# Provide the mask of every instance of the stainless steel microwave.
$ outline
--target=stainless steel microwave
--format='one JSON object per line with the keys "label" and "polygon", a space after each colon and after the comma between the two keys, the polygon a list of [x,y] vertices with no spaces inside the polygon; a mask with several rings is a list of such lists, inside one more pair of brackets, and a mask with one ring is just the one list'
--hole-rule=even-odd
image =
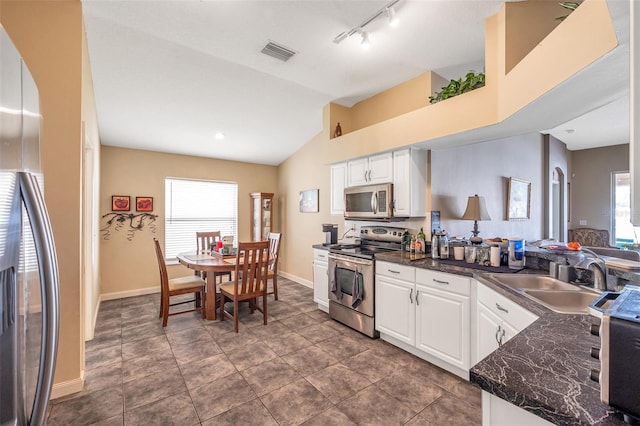
{"label": "stainless steel microwave", "polygon": [[344,213],[344,218],[355,219],[364,219],[368,218],[379,219],[387,219],[393,217],[393,184],[389,183],[379,184],[351,187],[345,188],[344,193],[345,208]]}

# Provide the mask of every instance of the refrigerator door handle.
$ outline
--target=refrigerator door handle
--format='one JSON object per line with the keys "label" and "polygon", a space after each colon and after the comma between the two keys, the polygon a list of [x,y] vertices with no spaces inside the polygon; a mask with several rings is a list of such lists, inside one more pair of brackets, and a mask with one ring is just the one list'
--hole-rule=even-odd
{"label": "refrigerator door handle", "polygon": [[41,349],[38,377],[32,414],[29,423],[31,425],[44,425],[46,421],[46,411],[52,387],[55,368],[58,342],[59,314],[59,282],[57,258],[53,236],[46,207],[35,176],[27,172],[17,172],[21,194],[30,222],[36,251],[39,270],[42,299],[42,321],[43,339]]}

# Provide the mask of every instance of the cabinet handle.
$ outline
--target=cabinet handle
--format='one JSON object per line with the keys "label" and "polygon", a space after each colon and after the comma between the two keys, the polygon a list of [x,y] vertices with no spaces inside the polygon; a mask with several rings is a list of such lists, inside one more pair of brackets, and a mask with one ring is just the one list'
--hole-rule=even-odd
{"label": "cabinet handle", "polygon": [[401,272],[399,271],[388,269],[388,272],[396,274],[398,274]]}
{"label": "cabinet handle", "polygon": [[412,305],[413,301],[412,296],[413,290],[414,289],[410,289],[410,302]]}
{"label": "cabinet handle", "polygon": [[434,282],[440,284],[449,285],[449,282],[447,281],[438,280],[434,278],[433,281]]}
{"label": "cabinet handle", "polygon": [[419,305],[419,290],[416,291],[416,296],[415,301],[416,299],[416,305]]}
{"label": "cabinet handle", "polygon": [[496,308],[499,310],[504,312],[508,314],[509,313],[508,309],[507,309],[503,307],[498,303],[496,301]]}

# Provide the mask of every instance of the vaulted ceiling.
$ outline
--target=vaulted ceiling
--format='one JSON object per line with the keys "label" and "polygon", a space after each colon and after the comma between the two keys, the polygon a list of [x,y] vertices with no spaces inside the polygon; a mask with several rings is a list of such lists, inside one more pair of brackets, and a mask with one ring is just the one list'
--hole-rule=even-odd
{"label": "vaulted ceiling", "polygon": [[[446,78],[458,78],[470,70],[482,71],[484,59],[484,19],[498,11],[503,1],[481,0],[400,0],[393,6],[401,25],[390,28],[384,12],[365,26],[372,45],[364,51],[359,33],[335,44],[336,35],[358,26],[388,5],[389,1],[326,0],[304,1],[243,0],[231,1],[203,0],[149,1],[83,0],[83,5],[102,144],[124,147],[274,165],[279,164],[322,130],[322,107],[331,101],[348,106],[432,69]],[[535,123],[536,130],[549,132],[574,149],[628,142],[628,17],[627,0],[608,0],[621,45],[583,76],[583,85],[610,69],[606,87],[618,88],[602,97],[597,86],[586,104],[583,96],[575,96],[575,114],[570,105],[552,120],[546,120],[538,107],[513,120],[505,132],[518,132],[519,123]],[[270,40],[296,52],[286,63],[260,52]],[[219,131],[226,136],[222,141],[214,137]],[[568,94],[577,90],[568,85]]]}

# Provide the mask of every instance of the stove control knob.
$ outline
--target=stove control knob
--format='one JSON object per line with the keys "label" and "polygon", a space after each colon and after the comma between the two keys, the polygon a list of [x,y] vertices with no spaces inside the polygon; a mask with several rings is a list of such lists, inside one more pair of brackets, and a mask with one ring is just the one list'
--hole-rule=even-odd
{"label": "stove control knob", "polygon": [[599,383],[600,377],[600,371],[595,369],[592,369],[590,373],[590,379],[594,381]]}
{"label": "stove control knob", "polygon": [[600,348],[596,347],[592,347],[591,350],[590,354],[592,358],[599,360],[600,352]]}
{"label": "stove control knob", "polygon": [[599,336],[600,335],[599,330],[600,326],[597,324],[591,324],[590,331],[591,334],[595,336]]}

